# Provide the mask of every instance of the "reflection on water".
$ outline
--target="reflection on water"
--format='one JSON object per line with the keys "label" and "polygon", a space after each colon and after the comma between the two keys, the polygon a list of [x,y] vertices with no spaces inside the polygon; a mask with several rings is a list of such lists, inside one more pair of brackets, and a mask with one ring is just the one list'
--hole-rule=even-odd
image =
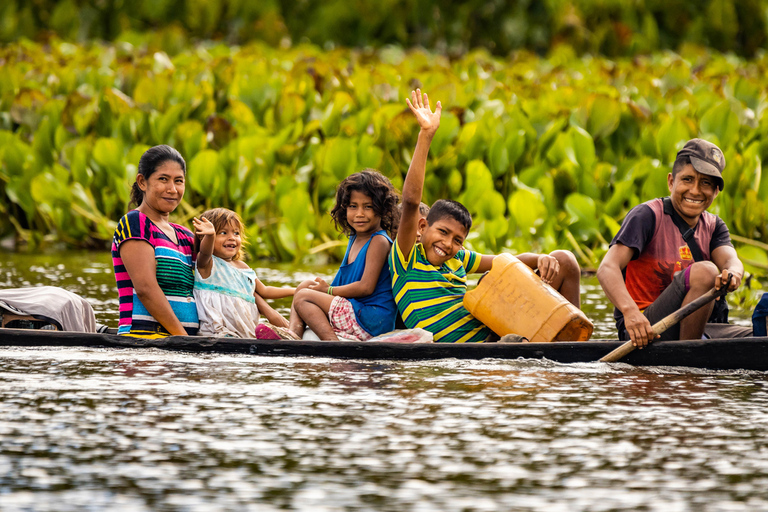
{"label": "reflection on water", "polygon": [[[544,361],[479,361],[381,362],[245,356],[196,355],[132,349],[0,348],[0,511],[52,510],[201,511],[205,510],[400,511],[570,511],[574,510],[719,511],[768,511],[768,386],[763,372],[718,372],[673,368],[643,368],[597,364],[561,365]],[[33,257],[0,255],[0,286],[59,285],[88,297],[100,321],[115,324],[116,296],[110,262],[103,254]],[[586,280],[585,305],[601,337],[611,337],[610,311],[594,280]],[[269,284],[291,283],[297,271],[289,267],[261,270]]]}
{"label": "reflection on water", "polygon": [[240,356],[195,356],[149,350],[0,349],[0,437],[0,502],[3,510],[66,510],[116,508],[123,510],[184,510],[241,509],[251,505],[253,510],[478,510],[768,510],[768,395],[763,373],[689,371],[680,369],[637,369],[596,364],[568,365],[527,361],[370,362]]}

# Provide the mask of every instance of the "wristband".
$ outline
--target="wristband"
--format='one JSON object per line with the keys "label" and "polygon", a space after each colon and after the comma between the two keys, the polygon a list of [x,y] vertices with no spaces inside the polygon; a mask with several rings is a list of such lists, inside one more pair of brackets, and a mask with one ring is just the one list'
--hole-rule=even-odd
{"label": "wristband", "polygon": [[332,295],[333,295],[333,287],[329,285],[327,292],[327,294]]}

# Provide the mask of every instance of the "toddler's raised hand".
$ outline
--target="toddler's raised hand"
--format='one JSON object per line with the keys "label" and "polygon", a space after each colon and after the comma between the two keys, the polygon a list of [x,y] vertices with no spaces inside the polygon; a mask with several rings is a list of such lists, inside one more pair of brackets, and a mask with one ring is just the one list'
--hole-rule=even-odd
{"label": "toddler's raised hand", "polygon": [[194,217],[192,221],[193,225],[195,229],[195,234],[201,236],[211,235],[215,235],[215,230],[214,226],[207,218],[203,217],[200,218]]}
{"label": "toddler's raised hand", "polygon": [[406,102],[416,118],[422,131],[428,134],[433,135],[439,127],[442,108],[440,101],[438,101],[434,112],[430,109],[428,96],[425,92],[422,96],[420,89],[411,92],[411,100],[406,98]]}

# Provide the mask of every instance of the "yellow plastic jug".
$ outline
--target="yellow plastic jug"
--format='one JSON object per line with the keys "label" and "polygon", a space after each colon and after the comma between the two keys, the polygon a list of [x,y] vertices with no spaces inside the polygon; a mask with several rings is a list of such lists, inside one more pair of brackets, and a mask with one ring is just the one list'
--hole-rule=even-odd
{"label": "yellow plastic jug", "polygon": [[593,325],[580,309],[572,304],[550,286],[542,281],[528,266],[510,254],[502,253],[494,259],[491,271],[483,277],[475,289],[466,293],[463,300],[464,307],[474,316],[500,336],[507,334],[516,334],[524,336],[531,342],[570,341],[588,341],[593,331]]}

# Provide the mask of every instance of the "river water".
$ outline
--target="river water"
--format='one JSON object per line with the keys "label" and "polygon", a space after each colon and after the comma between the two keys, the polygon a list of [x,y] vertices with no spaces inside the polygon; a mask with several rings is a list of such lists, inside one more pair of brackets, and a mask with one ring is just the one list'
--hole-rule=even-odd
{"label": "river water", "polygon": [[[768,385],[764,372],[694,370],[683,368],[642,368],[594,363],[564,365],[545,361],[513,360],[394,362],[193,354],[131,349],[0,348],[0,511],[122,510],[128,511],[289,510],[314,511],[575,511],[768,511]],[[0,288],[54,284],[86,296],[102,323],[115,324],[117,301],[109,256],[104,254],[40,255],[0,254]],[[585,311],[596,323],[596,338],[613,337],[609,308],[594,278],[584,280]],[[313,275],[318,269],[275,266],[256,270],[267,284],[290,284]],[[331,275],[333,268],[323,268],[320,275]],[[284,313],[289,303],[277,302]]]}

